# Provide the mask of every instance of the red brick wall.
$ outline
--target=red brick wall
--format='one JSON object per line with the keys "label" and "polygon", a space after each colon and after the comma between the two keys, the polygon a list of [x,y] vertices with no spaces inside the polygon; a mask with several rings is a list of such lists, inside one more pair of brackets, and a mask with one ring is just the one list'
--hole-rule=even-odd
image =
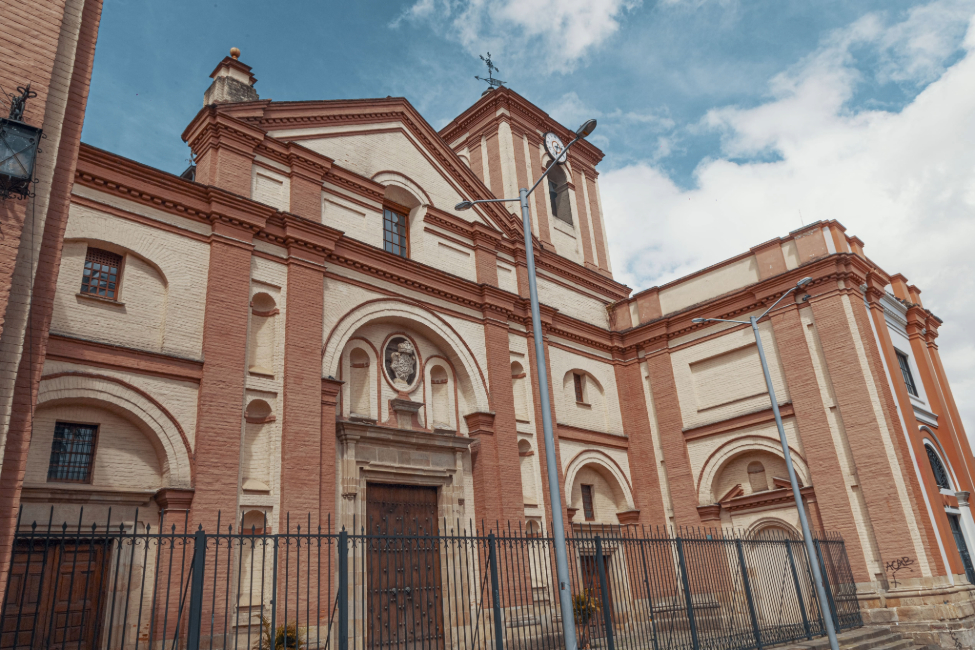
{"label": "red brick wall", "polygon": [[887,447],[881,434],[879,423],[869,405],[871,400],[855,346],[853,333],[841,300],[848,300],[844,294],[834,293],[826,297],[810,300],[816,322],[836,400],[856,466],[860,489],[866,503],[882,560],[906,557],[917,558],[910,536],[904,533],[908,528],[895,486],[893,474],[886,455],[877,451]]}
{"label": "red brick wall", "polygon": [[[951,540],[952,536],[947,519],[939,513],[943,510],[940,505],[942,497],[935,481],[932,469],[927,461],[923,443],[911,401],[904,383],[901,379],[899,368],[882,306],[872,303],[870,313],[880,338],[882,351],[886,358],[888,369],[895,373],[891,377],[894,388],[894,396],[901,406],[901,413],[909,430],[911,442],[921,475],[923,486],[914,481],[909,482],[917,491],[916,499],[920,507],[923,501],[922,489],[926,490],[934,515],[934,525],[931,524],[931,517],[926,508],[920,511],[918,519],[923,535],[927,540],[933,570],[936,575],[945,572],[944,563],[935,536],[935,525],[950,561],[958,552],[952,552],[953,544],[945,544],[945,540]],[[915,474],[913,466],[909,458],[905,458],[905,473]],[[960,557],[954,558],[957,563],[958,572],[962,572]]]}
{"label": "red brick wall", "polygon": [[[14,386],[13,410],[8,428],[0,479],[0,590],[4,589],[30,439],[32,414],[45,354],[70,197],[87,100],[102,5],[99,0],[91,0],[84,5],[73,69],[70,79],[61,81],[68,84],[68,103],[64,116],[61,138],[56,150],[49,149],[48,155],[57,155],[57,162],[51,184],[49,206],[34,280],[28,334],[30,345],[21,358]],[[0,5],[0,42],[17,45],[12,52],[5,49],[0,59],[0,82],[9,92],[27,76],[33,83],[39,97],[29,101],[25,119],[34,124],[40,124],[47,93],[60,24],[50,18],[64,9],[60,3],[37,4],[3,1]],[[0,246],[0,285],[6,291],[0,297],[0,307],[5,311],[9,294],[9,279],[19,237],[9,220],[9,211],[3,217],[5,236]],[[13,209],[15,218],[23,219],[25,204],[8,200],[0,211]],[[24,28],[31,29],[31,38],[22,38]]]}
{"label": "red brick wall", "polygon": [[[535,406],[534,415],[536,444],[538,452],[547,521],[552,521],[553,517],[552,505],[549,493],[549,476],[546,463],[546,446],[542,421],[542,412],[539,394],[539,386],[534,341],[529,330],[528,335],[528,356],[531,367],[530,375]],[[561,455],[558,443],[557,412],[554,399],[550,399],[551,415],[555,445],[556,464],[558,471],[557,481],[562,504],[561,516],[564,525],[568,527],[568,521],[565,515],[565,482],[565,477],[562,467]],[[546,367],[550,397],[554,396],[551,368],[551,364],[547,362]],[[544,351],[547,361],[550,357],[548,342],[544,340]]]}
{"label": "red brick wall", "polygon": [[701,522],[697,509],[698,503],[697,491],[688,456],[682,429],[682,420],[679,401],[669,351],[665,349],[647,354],[646,359],[659,430],[659,435],[670,488],[674,511],[674,523],[678,526],[700,526]]}
{"label": "red brick wall", "polygon": [[312,525],[317,527],[320,508],[319,466],[321,454],[321,359],[324,288],[324,268],[291,257],[288,267],[287,302],[285,333],[281,482],[281,516],[289,512],[304,517],[307,512],[312,514]]}
{"label": "red brick wall", "polygon": [[782,366],[791,397],[800,437],[825,527],[829,530],[841,533],[845,541],[851,568],[858,583],[874,579],[867,565],[855,522],[844,475],[830,429],[828,419],[798,310],[793,308],[777,311],[772,317],[774,335],[782,361]]}
{"label": "red brick wall", "polygon": [[887,379],[876,338],[872,330],[869,316],[861,294],[855,292],[851,297],[851,306],[867,359],[873,381],[878,390],[884,419],[892,441],[892,446],[897,459],[898,473],[903,477],[907,490],[907,495],[914,521],[920,530],[923,548],[933,566],[938,565],[939,553],[930,526],[926,525],[929,519],[923,505],[922,487],[918,481],[904,434],[889,383]]}
{"label": "red brick wall", "polygon": [[499,134],[496,132],[487,136],[486,142],[490,180],[489,187],[494,195],[499,198],[505,198],[499,143]]}
{"label": "red brick wall", "polygon": [[322,222],[322,186],[320,181],[315,181],[298,174],[292,174],[290,182],[290,212],[316,222]]}
{"label": "red brick wall", "polygon": [[338,487],[336,422],[339,396],[343,382],[323,377],[320,381],[320,392],[321,434],[319,470],[320,474],[319,487],[319,519],[324,527],[330,524],[331,529],[335,529],[335,524],[337,520],[336,501]]}
{"label": "red brick wall", "polygon": [[[238,489],[248,321],[249,317],[251,249],[248,245],[214,234],[211,243],[203,337],[203,356],[205,360],[199,393],[195,448],[196,493],[192,507],[191,520],[200,524],[208,531],[214,529],[219,510],[223,524],[236,522]],[[237,236],[245,241],[249,236],[241,230]]]}
{"label": "red brick wall", "polygon": [[663,501],[657,468],[657,461],[652,440],[649,414],[646,403],[641,365],[635,358],[624,364],[615,366],[615,371],[624,430],[629,438],[629,446],[628,453],[634,500],[640,512],[640,523],[653,526],[666,525],[666,513]]}
{"label": "red brick wall", "polygon": [[511,379],[508,327],[488,321],[485,326],[487,368],[490,387],[491,408],[495,412],[494,435],[480,436],[480,447],[475,469],[475,494],[492,496],[478,500],[478,517],[486,520],[489,526],[497,520],[502,522],[509,521],[513,524],[524,519],[524,504],[518,450],[514,398]]}

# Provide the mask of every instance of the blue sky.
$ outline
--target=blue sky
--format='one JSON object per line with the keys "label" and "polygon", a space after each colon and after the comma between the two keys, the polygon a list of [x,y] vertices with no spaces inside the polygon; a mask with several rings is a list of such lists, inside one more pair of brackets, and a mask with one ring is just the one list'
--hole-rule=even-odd
{"label": "blue sky", "polygon": [[975,288],[975,59],[974,0],[411,0],[403,2],[262,2],[105,0],[83,141],[177,174],[187,166],[188,151],[179,134],[200,108],[211,70],[233,45],[242,49],[241,60],[253,67],[260,97],[287,100],[406,96],[437,129],[474,102],[484,86],[472,77],[485,73],[477,54],[491,51],[507,84],[572,128],[588,116],[601,122],[592,140],[606,152],[599,181],[616,277],[638,289],[662,283],[734,255],[817,219],[836,219],[867,243],[867,254],[890,273],[901,272],[923,289],[924,304],[945,320],[938,342],[970,435],[975,430]]}

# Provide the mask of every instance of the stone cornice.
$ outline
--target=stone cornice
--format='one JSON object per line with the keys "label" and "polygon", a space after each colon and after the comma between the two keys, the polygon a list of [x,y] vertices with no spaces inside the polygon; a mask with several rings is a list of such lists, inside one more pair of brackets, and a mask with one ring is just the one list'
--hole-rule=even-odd
{"label": "stone cornice", "polygon": [[[806,288],[805,293],[830,295],[835,291],[854,292],[860,295],[859,287],[872,269],[864,259],[850,253],[836,253],[818,259],[778,275],[640,324],[622,332],[624,349],[635,345],[641,348],[655,350],[671,339],[708,327],[708,324],[693,324],[692,319],[697,317],[735,319],[758,309],[769,306],[804,276],[813,277],[813,283]],[[841,280],[845,285],[843,289],[838,288]]]}
{"label": "stone cornice", "polygon": [[[445,142],[451,142],[477,127],[481,121],[508,121],[527,133],[553,131],[566,142],[574,138],[574,132],[560,124],[544,111],[511,89],[502,87],[484,95],[439,132]],[[580,151],[580,157],[590,166],[594,167],[602,160],[604,153],[585,139],[573,146],[573,151]],[[498,115],[498,109],[507,109],[507,115]]]}
{"label": "stone cornice", "polygon": [[[216,107],[219,112],[229,115],[247,115],[241,119],[265,131],[309,128],[347,124],[365,124],[381,122],[399,122],[451,176],[461,186],[462,192],[474,199],[495,198],[491,192],[405,98],[389,98],[381,99],[341,100],[324,101],[223,104]],[[519,236],[521,223],[497,204],[480,205],[495,225],[510,238]],[[262,109],[260,116],[255,115],[254,107]]]}

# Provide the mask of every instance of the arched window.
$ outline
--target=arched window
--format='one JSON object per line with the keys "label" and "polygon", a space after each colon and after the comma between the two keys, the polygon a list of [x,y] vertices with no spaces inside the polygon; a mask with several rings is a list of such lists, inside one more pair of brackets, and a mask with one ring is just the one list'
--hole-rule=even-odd
{"label": "arched window", "polygon": [[767,491],[768,485],[765,467],[761,462],[755,461],[748,464],[747,469],[749,484],[753,493]]}
{"label": "arched window", "polygon": [[925,448],[937,486],[941,489],[950,490],[952,489],[949,475],[940,458],[936,451],[930,444],[926,444]]}
{"label": "arched window", "polygon": [[561,166],[557,165],[549,172],[548,179],[549,195],[551,208],[553,216],[568,224],[573,224],[568,189],[568,180],[566,174]]}

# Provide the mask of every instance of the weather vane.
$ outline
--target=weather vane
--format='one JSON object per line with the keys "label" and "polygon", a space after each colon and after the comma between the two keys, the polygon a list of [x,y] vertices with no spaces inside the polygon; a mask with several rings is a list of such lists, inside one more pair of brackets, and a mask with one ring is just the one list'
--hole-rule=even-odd
{"label": "weather vane", "polygon": [[475,76],[476,79],[486,82],[493,88],[498,87],[502,87],[506,82],[493,78],[493,72],[499,72],[499,69],[493,64],[490,52],[488,52],[486,59],[482,54],[480,57],[482,61],[484,61],[488,69],[488,78],[483,78],[479,76]]}

